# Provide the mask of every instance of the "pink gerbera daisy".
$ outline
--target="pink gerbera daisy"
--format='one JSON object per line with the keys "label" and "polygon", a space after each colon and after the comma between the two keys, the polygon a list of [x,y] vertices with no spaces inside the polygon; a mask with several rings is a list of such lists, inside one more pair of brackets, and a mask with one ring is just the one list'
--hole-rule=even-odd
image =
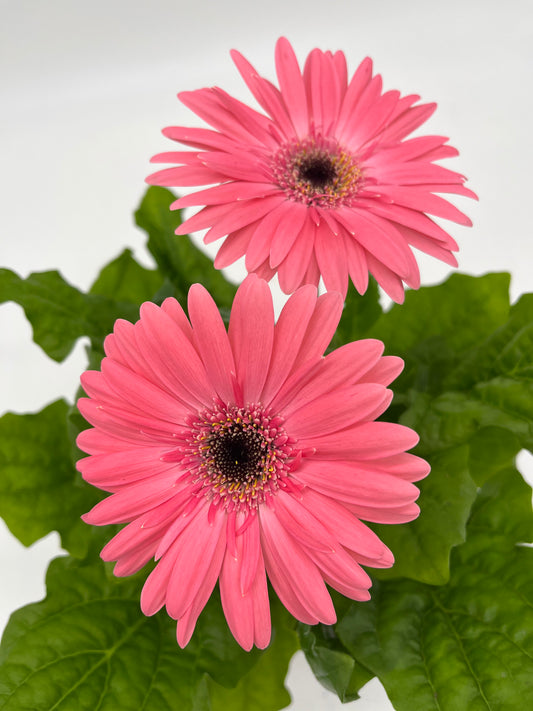
{"label": "pink gerbera daisy", "polygon": [[171,207],[206,206],[178,228],[177,234],[207,228],[206,244],[228,235],[217,254],[215,266],[222,269],[244,255],[246,268],[268,280],[277,272],[282,290],[288,294],[304,283],[318,284],[321,275],[327,289],[346,295],[349,275],[360,294],[366,292],[369,271],[394,301],[403,302],[404,284],[417,289],[421,279],[411,246],[456,266],[457,243],[428,214],[470,226],[470,219],[435,192],[477,197],[462,184],[466,178],[433,162],[458,154],[443,136],[424,136],[403,140],[429,118],[437,104],[416,104],[420,97],[413,95],[401,97],[399,91],[382,92],[381,75],[372,76],[372,61],[366,57],[349,82],[345,54],[313,50],[308,57],[302,74],[289,41],[281,37],[276,46],[276,68],[280,89],[265,79],[235,50],[231,55],[241,75],[266,115],[250,108],[216,87],[180,93],[179,99],[215,129],[171,127],[162,131],[167,137],[192,147],[196,150],[157,154],[152,161],[180,165],[154,173],[147,181],[160,186],[190,186],[222,183],[178,199]]}
{"label": "pink gerbera daisy", "polygon": [[382,342],[362,339],[322,356],[336,328],[342,308],[341,294],[330,292],[317,299],[315,286],[303,286],[289,299],[276,324],[268,283],[252,275],[239,286],[227,331],[215,304],[203,286],[196,284],[189,291],[189,321],[176,299],[169,298],[160,306],[145,302],[136,325],[120,319],[106,342],[101,371],[87,371],[81,380],[88,397],[79,400],[79,410],[93,426],[78,436],[78,446],[90,455],[77,463],[86,481],[112,494],[83,517],[90,525],[127,524],[102,550],[102,559],[116,562],[115,575],[132,575],[153,558],[158,562],[144,584],[140,607],[149,616],[164,606],[177,623],[177,642],[183,647],[190,639],[197,619],[218,579],[223,609],[231,631],[243,648],[266,647],[271,636],[267,576],[285,607],[304,623],[335,623],[335,612],[326,584],[355,600],[368,600],[371,580],[361,566],[388,567],[394,562],[391,552],[361,520],[400,524],[418,516],[417,489],[411,482],[428,474],[427,462],[405,451],[417,444],[416,432],[397,424],[374,421],[389,405],[393,393],[385,387],[402,370],[402,359],[382,356]]}

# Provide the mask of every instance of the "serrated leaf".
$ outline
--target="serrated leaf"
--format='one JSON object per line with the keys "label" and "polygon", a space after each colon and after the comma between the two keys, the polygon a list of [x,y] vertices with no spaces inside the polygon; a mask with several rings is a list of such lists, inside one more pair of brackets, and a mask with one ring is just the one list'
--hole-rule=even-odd
{"label": "serrated leaf", "polygon": [[75,470],[71,455],[70,443],[67,431],[67,419],[68,403],[59,399],[37,414],[18,415],[9,413],[0,418],[0,513],[13,534],[26,546],[55,530],[61,535],[62,546],[78,557],[86,554],[88,543],[88,529],[79,517],[92,507],[99,498],[98,492],[84,483]]}
{"label": "serrated leaf", "polygon": [[318,681],[327,689],[337,694],[342,703],[346,703],[359,698],[358,692],[374,675],[355,661],[339,640],[333,627],[320,624],[312,626],[299,623],[298,627],[302,649],[313,672]]}
{"label": "serrated leaf", "polygon": [[341,640],[358,661],[378,675],[397,711],[475,711],[482,710],[501,711],[529,707],[533,702],[533,594],[533,549],[516,544],[533,538],[533,516],[531,510],[531,491],[515,469],[506,469],[485,484],[475,505],[468,526],[467,542],[452,552],[452,572],[449,584],[438,588],[409,581],[377,583],[371,603],[355,604],[336,628]]}
{"label": "serrated leaf", "polygon": [[282,608],[280,602],[274,601],[271,606],[273,630],[272,642],[249,672],[243,676],[235,688],[229,689],[223,687],[211,680],[207,683],[212,711],[277,711],[290,703],[290,696],[284,685],[290,659],[299,646],[297,635],[290,625],[288,613]]}
{"label": "serrated leaf", "polygon": [[134,259],[130,249],[126,249],[115,259],[103,268],[90,290],[91,294],[112,298],[116,301],[130,302],[134,304],[140,304],[146,301],[152,300],[153,296],[161,289],[164,279],[159,271],[143,267]]}
{"label": "serrated leaf", "polygon": [[210,259],[194,246],[187,236],[176,236],[175,231],[181,222],[179,211],[170,211],[170,204],[175,201],[175,196],[168,190],[158,187],[149,187],[135,216],[136,224],[148,233],[148,248],[154,257],[161,272],[174,286],[174,295],[185,307],[189,287],[196,282],[202,283],[210,293],[219,307],[230,308],[237,288],[229,283],[219,271],[215,270]]}
{"label": "serrated leaf", "polygon": [[196,656],[178,648],[175,638],[175,624],[164,615],[147,618],[139,612],[138,581],[130,579],[119,581],[107,578],[102,564],[82,565],[68,558],[52,561],[47,577],[48,594],[45,601],[22,608],[12,615],[3,637],[0,655],[0,710],[5,711],[131,711],[176,711],[208,711],[208,705],[198,703],[198,694],[203,672],[196,664]]}
{"label": "serrated leaf", "polygon": [[469,517],[472,504],[476,496],[477,488],[469,473],[469,448],[464,446],[450,450],[431,458],[432,471],[429,476],[418,484],[421,491],[419,502],[421,510],[419,517],[408,525],[390,526],[376,524],[372,527],[395,555],[395,563],[393,568],[373,571],[373,575],[382,579],[396,578],[404,576],[430,584],[440,585],[446,582],[449,576],[449,558],[451,548],[465,541],[466,523]]}
{"label": "serrated leaf", "polygon": [[92,339],[101,340],[111,331],[115,320],[120,317],[135,320],[138,316],[138,309],[132,304],[120,303],[108,298],[95,294],[84,294],[64,280],[57,271],[34,273],[24,279],[8,269],[0,269],[0,302],[13,301],[22,306],[33,330],[34,341],[54,360],[61,361],[69,354],[78,338],[88,336]]}

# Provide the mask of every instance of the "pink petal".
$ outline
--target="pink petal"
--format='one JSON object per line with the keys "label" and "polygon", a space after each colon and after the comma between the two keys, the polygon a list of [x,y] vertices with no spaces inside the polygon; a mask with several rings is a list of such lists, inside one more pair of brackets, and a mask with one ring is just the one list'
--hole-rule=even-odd
{"label": "pink petal", "polygon": [[185,207],[204,205],[214,205],[231,202],[249,200],[253,198],[262,198],[268,195],[280,192],[279,188],[275,185],[268,183],[234,181],[226,183],[190,194],[180,198],[173,203],[172,209],[181,209]]}
{"label": "pink petal", "polygon": [[346,294],[348,286],[348,272],[346,264],[347,260],[345,250],[343,237],[335,236],[325,222],[321,222],[320,226],[316,228],[315,241],[315,253],[319,269],[326,287],[327,291],[338,291],[344,298]]}
{"label": "pink petal", "polygon": [[420,509],[416,503],[412,503],[396,508],[384,508],[365,506],[358,504],[347,504],[347,506],[357,517],[370,522],[389,524],[397,524],[406,523],[415,519],[420,514]]}
{"label": "pink petal", "polygon": [[411,429],[402,425],[384,422],[364,422],[337,433],[320,436],[299,439],[299,447],[303,449],[316,449],[317,454],[320,458],[336,460],[346,459],[365,460],[393,455],[412,448],[419,442],[419,436]]}
{"label": "pink petal", "polygon": [[377,200],[360,200],[359,202],[363,204],[375,214],[400,224],[407,226],[442,242],[444,246],[451,248],[449,242],[455,244],[449,235],[445,231],[426,215],[414,209],[407,208],[400,205],[383,203]]}
{"label": "pink petal", "polygon": [[194,340],[196,348],[206,369],[209,379],[219,396],[224,402],[229,403],[233,401],[233,386],[231,375],[236,370],[232,352],[225,327],[216,304],[205,288],[199,284],[194,284],[189,290],[188,305],[189,313],[194,332]]}
{"label": "pink petal", "polygon": [[338,126],[336,133],[341,143],[349,148],[355,153],[359,152],[360,146],[353,138],[359,124],[365,117],[379,99],[381,95],[382,87],[382,80],[380,75],[376,75],[370,81],[363,90],[358,99],[357,104],[345,124],[341,131]]}
{"label": "pink petal", "polygon": [[293,365],[301,346],[302,341],[315,308],[317,299],[316,288],[308,285],[300,288],[289,299],[282,310],[275,327],[271,361],[268,374],[261,397],[262,402],[267,406],[287,377]]}
{"label": "pink petal", "polygon": [[[466,226],[472,226],[471,220],[454,206],[439,196],[424,192],[420,189],[396,186],[381,185],[375,189],[380,196],[388,199],[405,207],[429,213],[436,216],[445,218]],[[373,191],[372,186],[368,186],[366,191]]]}
{"label": "pink petal", "polygon": [[365,464],[360,462],[357,468],[387,473],[404,479],[408,481],[417,481],[425,477],[430,471],[430,465],[423,459],[415,455],[408,453],[401,453],[387,458],[373,460]]}
{"label": "pink petal", "polygon": [[163,135],[172,140],[203,150],[216,150],[231,151],[235,145],[235,141],[227,136],[210,129],[185,127],[168,127],[162,130]]}
{"label": "pink petal", "polygon": [[280,223],[283,219],[284,215],[284,202],[272,210],[258,222],[249,244],[246,254],[245,263],[247,269],[250,273],[268,259],[273,237]]}
{"label": "pink petal", "polygon": [[389,222],[369,213],[354,209],[345,209],[337,212],[337,217],[364,249],[391,270],[403,277],[408,276],[413,270],[413,264],[414,260],[410,251],[396,228]]}
{"label": "pink petal", "polygon": [[175,619],[182,617],[198,595],[210,595],[220,568],[213,570],[213,563],[218,562],[220,549],[225,547],[225,532],[226,516],[224,511],[218,511],[213,522],[209,523],[207,514],[210,505],[206,502],[198,511],[187,527],[180,534],[177,540],[179,546],[173,568],[168,581],[166,596],[166,606],[168,614]]}
{"label": "pink petal", "polygon": [[222,269],[230,265],[240,258],[245,254],[256,226],[255,224],[251,224],[237,230],[229,235],[219,249],[214,261],[214,265],[216,269]]}
{"label": "pink petal", "polygon": [[234,355],[237,372],[237,378],[242,388],[244,403],[252,403],[258,401],[267,376],[272,350],[274,330],[274,316],[271,293],[266,282],[251,275],[242,284],[237,293],[233,304],[228,332],[230,342]]}
{"label": "pink petal", "polygon": [[316,492],[310,489],[304,489],[302,500],[303,505],[311,511],[317,512],[322,522],[329,530],[334,531],[339,543],[346,548],[357,553],[361,553],[371,558],[380,558],[387,549],[375,533],[359,520],[343,505],[329,497]]}
{"label": "pink petal", "polygon": [[179,542],[175,541],[173,546],[161,559],[148,577],[144,585],[141,593],[140,604],[142,612],[147,616],[151,616],[161,609],[165,603],[168,585],[170,577],[174,569],[176,558],[180,548]]}
{"label": "pink petal", "polygon": [[[212,225],[211,229],[204,239],[205,244],[210,243],[229,233],[255,222],[268,213],[283,201],[284,197],[278,194],[269,197],[247,200],[239,203],[238,209],[228,209],[228,204],[207,207],[183,223],[176,232],[180,234],[185,234],[189,231],[199,230]],[[201,215],[199,219],[194,219]]]}
{"label": "pink petal", "polygon": [[438,136],[420,136],[409,139],[395,145],[382,147],[380,151],[377,151],[365,160],[365,166],[370,166],[372,167],[394,165],[398,161],[407,161],[419,158],[429,152],[442,146],[449,138]]}
{"label": "pink petal", "polygon": [[[223,610],[229,626],[236,640],[248,652],[253,646],[256,636],[255,630],[257,626],[261,631],[265,625],[264,613],[268,608],[268,641],[265,640],[265,635],[261,632],[258,646],[268,644],[270,637],[270,621],[268,591],[264,564],[259,546],[259,538],[257,537],[257,546],[258,558],[256,568],[251,581],[244,593],[241,588],[242,569],[246,559],[242,536],[238,536],[236,540],[237,551],[234,557],[227,548],[220,574],[220,591]],[[260,618],[256,623],[256,610],[261,611]]]}
{"label": "pink petal", "polygon": [[106,485],[118,486],[135,482],[157,474],[168,472],[172,468],[176,469],[175,465],[162,462],[159,458],[169,449],[156,446],[152,447],[135,448],[109,452],[81,459],[76,464],[84,479],[95,486]]}
{"label": "pink petal", "polygon": [[259,159],[253,154],[248,152],[235,150],[231,154],[223,152],[212,152],[201,155],[201,159],[204,164],[213,171],[217,171],[224,176],[221,180],[212,182],[223,182],[229,178],[233,180],[248,180],[254,182],[265,182],[269,177],[269,172],[266,167],[264,161]]}
{"label": "pink petal", "polygon": [[378,363],[364,374],[361,377],[359,382],[370,382],[379,383],[386,386],[396,379],[403,370],[404,366],[404,361],[400,358],[396,356],[385,356],[380,359]]}
{"label": "pink petal", "polygon": [[[281,526],[275,514],[267,506],[260,509],[261,537],[269,577],[278,595],[291,614],[300,619],[299,613],[301,608],[307,612],[306,617],[332,625],[337,619],[331,599],[317,567]],[[298,604],[293,605],[295,597]]]}
{"label": "pink petal", "polygon": [[113,574],[117,577],[125,577],[137,573],[140,569],[144,567],[153,556],[153,546],[150,542],[140,547],[120,558],[115,565],[113,569]]}
{"label": "pink petal", "polygon": [[303,283],[304,277],[310,261],[314,245],[314,227],[308,218],[297,235],[292,247],[285,258],[279,266],[278,275],[280,286],[284,293],[289,294],[296,290]]}
{"label": "pink petal", "polygon": [[142,437],[133,441],[126,439],[114,436],[97,429],[90,428],[80,432],[76,440],[77,447],[82,451],[92,455],[101,454],[105,454],[111,452],[118,452],[128,447],[135,448],[139,451],[145,446],[147,441],[151,441]]}
{"label": "pink petal", "polygon": [[204,365],[195,349],[167,313],[150,302],[146,302],[141,307],[141,319],[136,325],[136,333],[137,341],[145,358],[159,378],[179,397],[194,406],[195,404],[206,405],[212,402],[213,390]]}
{"label": "pink petal", "polygon": [[300,503],[296,497],[279,490],[274,502],[274,509],[281,526],[295,539],[305,547],[306,553],[310,554],[311,549],[329,553],[334,552],[337,544],[334,534],[325,527],[317,516],[318,512],[312,513]]}
{"label": "pink petal", "polygon": [[101,560],[108,561],[117,560],[145,547],[149,545],[153,551],[148,555],[148,559],[153,557],[161,529],[157,528],[144,529],[140,524],[140,519],[137,519],[126,526],[105,545],[100,554]]}
{"label": "pink petal", "polygon": [[359,244],[354,236],[343,229],[348,271],[354,285],[359,294],[364,294],[368,287],[368,268],[365,250]]}
{"label": "pink petal", "polygon": [[305,380],[295,381],[296,371],[293,377],[289,378],[272,404],[276,409],[288,413],[299,407],[344,384],[356,383],[378,361],[383,350],[383,342],[372,339],[366,339],[347,344],[337,349],[315,364],[311,362],[310,370],[307,371]]}
{"label": "pink petal", "polygon": [[388,125],[381,135],[380,140],[384,143],[392,143],[402,139],[417,128],[429,118],[434,112],[437,105],[434,103],[428,103],[409,108]]}
{"label": "pink petal", "polygon": [[176,167],[164,169],[151,174],[146,179],[147,184],[169,187],[173,186],[176,187],[213,184],[228,179],[223,173],[218,173],[201,165],[193,165],[195,166]]}
{"label": "pink petal", "polygon": [[405,297],[405,293],[401,278],[394,272],[369,253],[367,256],[367,262],[369,270],[379,284],[392,300],[399,304],[403,304]]}
{"label": "pink petal", "polygon": [[291,407],[285,419],[285,425],[292,436],[308,438],[316,435],[321,436],[352,426],[354,423],[376,418],[375,411],[382,413],[390,403],[393,394],[382,386],[377,384],[358,384],[352,386],[335,389],[331,388],[329,392],[304,404],[295,410]]}
{"label": "pink petal", "polygon": [[183,309],[177,300],[172,297],[168,297],[162,302],[161,307],[162,311],[170,317],[176,324],[186,338],[192,343],[193,335],[191,325]]}
{"label": "pink petal", "polygon": [[367,56],[359,66],[351,79],[344,97],[340,110],[335,129],[335,136],[342,142],[346,125],[353,113],[361,96],[371,79],[372,75],[372,60]]}
{"label": "pink petal", "polygon": [[239,134],[239,140],[245,139],[243,133],[243,129],[245,129],[256,141],[258,141],[270,150],[275,150],[278,145],[277,141],[273,135],[274,126],[272,121],[263,114],[258,112],[242,102],[236,99],[218,87],[214,87],[213,91],[217,98],[220,109],[226,111],[231,116],[237,118],[237,130]]}
{"label": "pink petal", "polygon": [[97,504],[86,514],[81,517],[85,522],[94,525],[107,525],[111,523],[126,523],[148,510],[166,501],[175,495],[174,483],[175,475],[168,475],[147,481],[143,481],[139,484],[133,484],[117,493],[113,494]]}
{"label": "pink petal", "polygon": [[[95,436],[101,437],[109,435],[122,441],[122,447],[134,447],[140,444],[145,446],[162,445],[166,444],[172,447],[175,443],[175,435],[181,428],[174,423],[148,416],[142,416],[139,411],[122,409],[108,405],[104,405],[88,398],[80,398],[77,405],[84,418],[91,424],[99,429]],[[78,439],[80,448],[82,447],[81,434]]]}
{"label": "pink petal", "polygon": [[[231,111],[221,100],[221,90],[214,88],[205,88],[197,90],[180,92],[177,96],[181,102],[213,127],[222,133],[240,142],[248,142],[255,143],[257,139],[254,133],[250,132],[246,126],[249,115],[252,110],[247,106],[245,111],[241,111],[239,103],[234,99]],[[259,122],[265,117],[259,117]]]}
{"label": "pink petal", "polygon": [[289,42],[283,37],[277,41],[275,54],[276,70],[282,96],[297,134],[300,138],[304,138],[307,134],[309,122],[307,108],[307,99],[302,75],[294,52]]}
{"label": "pink petal", "polygon": [[335,67],[331,54],[324,53],[315,48],[308,56],[304,70],[304,75],[311,111],[316,129],[325,133],[331,130],[332,125],[338,114],[340,98],[340,85],[336,76]]}
{"label": "pink petal", "polygon": [[312,360],[321,356],[330,342],[336,330],[343,308],[343,299],[340,293],[335,292],[331,292],[322,295],[318,298],[314,312],[311,318],[302,342],[299,353],[296,359],[291,372],[293,372],[305,362]]}
{"label": "pink petal", "polygon": [[411,503],[419,497],[419,489],[406,480],[388,473],[373,469],[371,463],[366,467],[361,463],[339,461],[334,464],[330,461],[322,461],[312,458],[305,461],[294,474],[300,481],[316,491],[345,503],[358,504],[387,508],[402,506],[407,503]]}
{"label": "pink petal", "polygon": [[288,201],[281,203],[278,209],[282,209],[282,217],[272,237],[272,241],[270,253],[270,265],[277,268],[291,250],[301,230],[304,226],[307,219],[307,207],[299,203]]}
{"label": "pink petal", "polygon": [[318,566],[325,579],[335,588],[342,586],[345,589],[349,587],[353,590],[357,599],[364,599],[367,597],[365,593],[372,584],[370,577],[360,566],[348,552],[338,545],[334,552],[326,553],[314,550],[310,551],[310,557]]}
{"label": "pink petal", "polygon": [[349,141],[349,146],[360,147],[367,143],[375,137],[388,122],[393,112],[397,105],[400,94],[398,91],[388,91],[376,100],[365,112],[361,112],[358,120],[353,122],[353,129],[350,134]]}
{"label": "pink petal", "polygon": [[410,245],[428,254],[437,258],[453,267],[457,267],[458,263],[456,257],[449,250],[444,248],[442,244],[426,236],[421,233],[398,224],[398,229]]}

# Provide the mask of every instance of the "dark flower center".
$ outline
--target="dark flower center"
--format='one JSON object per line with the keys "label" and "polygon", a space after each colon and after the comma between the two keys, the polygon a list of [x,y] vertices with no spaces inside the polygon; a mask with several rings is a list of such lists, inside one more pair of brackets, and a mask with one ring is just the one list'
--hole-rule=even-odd
{"label": "dark flower center", "polygon": [[181,462],[182,467],[188,470],[198,493],[203,492],[214,505],[222,505],[228,511],[248,511],[255,510],[279,489],[287,486],[289,462],[295,457],[294,442],[284,431],[282,418],[264,410],[260,405],[248,404],[244,408],[219,402],[190,420],[184,442],[171,453],[169,461]]}
{"label": "dark flower center", "polygon": [[332,185],[337,177],[337,172],[329,156],[314,156],[308,159],[304,159],[299,166],[299,179],[309,183],[314,189],[321,190],[330,185]]}
{"label": "dark flower center", "polygon": [[264,461],[266,441],[256,430],[240,431],[233,428],[217,436],[210,444],[210,454],[214,468],[227,479],[241,483],[259,475]]}
{"label": "dark flower center", "polygon": [[289,199],[310,206],[325,208],[335,208],[345,205],[349,206],[363,185],[363,172],[356,158],[333,139],[314,137],[283,144],[273,156],[271,165],[272,179],[286,194]]}

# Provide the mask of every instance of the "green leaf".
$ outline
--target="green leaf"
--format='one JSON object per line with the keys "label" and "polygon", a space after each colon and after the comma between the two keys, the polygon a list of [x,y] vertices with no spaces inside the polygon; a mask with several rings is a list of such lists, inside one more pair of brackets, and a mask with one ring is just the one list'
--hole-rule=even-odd
{"label": "green leaf", "polygon": [[514,434],[522,447],[533,449],[533,401],[529,400],[528,389],[513,381],[498,378],[486,383],[480,383],[470,393],[450,392],[445,393],[431,401],[422,397],[402,418],[402,423],[414,428],[420,436],[421,440],[418,451],[423,456],[467,443],[482,429],[487,427],[504,429]]}
{"label": "green leaf", "polygon": [[93,506],[99,498],[99,493],[84,483],[74,468],[67,429],[67,403],[60,399],[36,414],[17,415],[8,412],[0,420],[0,513],[13,534],[26,546],[54,530],[58,531],[61,537],[62,546],[78,557],[86,554],[89,539],[88,528],[79,517]]}
{"label": "green leaf", "polygon": [[171,282],[174,288],[174,294],[166,293],[166,295],[175,295],[185,308],[189,287],[194,283],[199,282],[205,286],[219,307],[230,308],[237,288],[229,283],[219,271],[215,270],[210,259],[194,246],[187,236],[176,236],[175,231],[181,222],[179,211],[170,211],[170,205],[176,198],[170,191],[159,187],[149,187],[141,204],[135,215],[136,224],[148,233],[148,248],[154,257],[162,274]]}
{"label": "green leaf", "polygon": [[155,294],[161,289],[164,280],[161,274],[156,270],[148,269],[140,265],[133,257],[131,250],[126,249],[115,259],[103,268],[90,290],[91,294],[112,298],[116,301],[129,302],[139,305],[145,301],[152,300]]}
{"label": "green leaf", "polygon": [[204,671],[196,663],[195,654],[180,650],[175,640],[175,623],[163,614],[148,618],[140,614],[138,582],[135,578],[120,581],[107,578],[101,562],[83,566],[68,557],[52,561],[47,577],[48,597],[42,602],[24,607],[13,614],[5,631],[0,654],[0,710],[5,711],[131,711],[194,711],[208,711],[208,706],[201,702],[199,689]]}
{"label": "green leaf", "polygon": [[361,665],[349,654],[336,635],[334,627],[321,624],[311,626],[300,623],[298,626],[301,644],[307,660],[314,674],[320,683],[327,689],[337,694],[342,703],[346,703],[359,698],[358,692],[374,675]]}
{"label": "green leaf", "polygon": [[418,484],[421,491],[419,502],[421,511],[418,518],[407,525],[373,525],[373,529],[392,551],[395,556],[395,565],[390,569],[373,571],[373,576],[386,579],[404,576],[427,583],[439,585],[445,583],[449,577],[449,556],[452,547],[464,542],[466,533],[466,525],[472,504],[476,496],[477,488],[469,473],[469,450],[467,446],[447,451],[431,459],[432,470],[429,476]]}
{"label": "green leaf", "polygon": [[513,466],[515,458],[521,447],[518,439],[511,431],[496,427],[485,427],[477,432],[470,440],[469,470],[475,482],[481,486],[489,479],[501,470]]}
{"label": "green leaf", "polygon": [[115,320],[120,317],[135,321],[138,316],[138,309],[132,304],[118,303],[111,299],[95,294],[84,294],[64,280],[57,271],[34,273],[24,280],[10,270],[0,268],[0,302],[13,301],[22,306],[32,326],[34,340],[53,360],[62,361],[69,354],[78,338],[88,336],[92,339],[101,340],[111,331]]}
{"label": "green leaf", "polygon": [[461,353],[475,346],[491,334],[505,322],[509,313],[509,274],[505,273],[476,277],[455,273],[440,285],[422,288],[417,291],[407,291],[404,305],[395,305],[379,319],[372,329],[372,335],[384,341],[387,345],[388,352],[395,354],[405,354],[413,350],[419,351],[421,343],[444,343],[448,352]]}
{"label": "green leaf", "polygon": [[276,711],[285,707],[290,703],[290,695],[284,686],[284,682],[290,660],[299,646],[297,635],[291,628],[290,617],[278,601],[273,601],[271,606],[272,610],[273,638],[270,645],[250,671],[241,679],[235,688],[229,689],[223,687],[209,679],[208,686],[212,711]]}
{"label": "green leaf", "polygon": [[467,542],[452,551],[451,579],[447,585],[437,588],[405,580],[376,584],[371,603],[354,604],[336,628],[341,640],[357,661],[378,675],[397,711],[476,711],[480,710],[503,711],[531,706],[533,702],[533,603],[533,549],[518,544],[533,538],[533,517],[531,509],[531,491],[514,468],[501,471],[485,484],[474,506],[468,529]]}
{"label": "green leaf", "polygon": [[462,361],[452,373],[446,383],[447,389],[462,390],[470,388],[479,382],[489,381],[494,377],[503,376],[527,382],[533,380],[533,294],[526,294],[521,297],[518,302],[511,307],[508,320],[474,348]]}

